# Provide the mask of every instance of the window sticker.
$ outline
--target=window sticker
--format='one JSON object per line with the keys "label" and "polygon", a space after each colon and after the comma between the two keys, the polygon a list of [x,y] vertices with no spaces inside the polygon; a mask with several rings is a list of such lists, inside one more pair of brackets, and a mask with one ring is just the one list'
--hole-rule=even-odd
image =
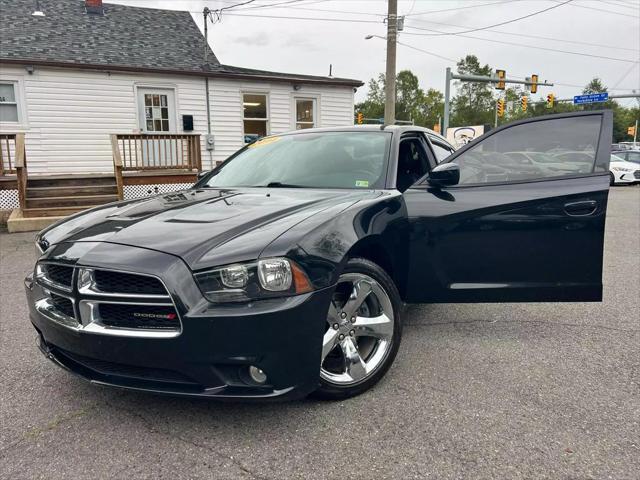
{"label": "window sticker", "polygon": [[258,140],[252,144],[247,147],[249,148],[256,148],[274,143],[280,140],[281,137],[274,136],[272,137],[268,137]]}
{"label": "window sticker", "polygon": [[357,187],[369,187],[369,181],[365,180],[356,180],[355,185]]}

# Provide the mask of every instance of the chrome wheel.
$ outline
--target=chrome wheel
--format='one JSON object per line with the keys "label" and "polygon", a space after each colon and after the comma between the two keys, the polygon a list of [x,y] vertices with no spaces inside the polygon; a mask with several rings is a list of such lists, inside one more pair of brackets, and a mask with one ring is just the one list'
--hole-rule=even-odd
{"label": "chrome wheel", "polygon": [[391,349],[394,330],[394,315],[392,303],[389,295],[379,283],[368,275],[357,273],[345,273],[339,279],[327,318],[327,327],[323,340],[322,359],[320,376],[323,380],[334,385],[345,386],[360,383],[369,377],[383,364]]}

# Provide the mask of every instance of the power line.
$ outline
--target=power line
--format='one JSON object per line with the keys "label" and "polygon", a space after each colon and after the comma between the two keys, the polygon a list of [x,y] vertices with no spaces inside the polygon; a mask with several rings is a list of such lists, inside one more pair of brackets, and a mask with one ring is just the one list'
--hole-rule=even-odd
{"label": "power line", "polygon": [[614,89],[627,78],[627,77],[633,70],[638,64],[638,63],[632,65],[614,86],[612,89]]}
{"label": "power line", "polygon": [[[498,1],[489,3],[479,4],[475,4],[463,7],[458,7],[436,10],[431,10],[422,12],[418,12],[410,14],[410,16],[428,15],[437,13],[455,11],[466,9],[477,8],[485,6],[489,6],[494,5],[509,3],[509,0]],[[524,1],[522,0],[515,0],[518,1]]]}
{"label": "power line", "polygon": [[396,43],[403,46],[435,57],[452,62],[456,64],[458,60],[443,56],[423,49],[398,41]]}
{"label": "power line", "polygon": [[[625,13],[617,12],[610,10],[602,9],[594,7],[582,5],[578,5],[577,3],[571,3],[570,6],[577,8],[579,8],[597,11],[603,12],[615,15],[622,16],[626,18],[629,18],[629,14]],[[555,1],[557,0],[553,0],[551,1]]]}
{"label": "power line", "polygon": [[[288,8],[286,5],[302,2],[308,0],[287,0],[276,3],[264,4],[260,4],[249,7],[239,10],[240,11],[257,9],[272,8],[280,6],[280,8]],[[315,3],[319,3],[330,0],[320,0],[309,3],[311,4]],[[281,7],[284,5],[286,7]],[[292,8],[294,7],[289,7]]]}
{"label": "power line", "polygon": [[367,23],[380,24],[381,21],[370,20],[354,19],[342,19],[330,18],[308,17],[289,16],[267,15],[244,14],[238,13],[227,13],[226,15],[232,16],[245,17],[263,18],[284,19],[301,20],[324,21],[340,22],[355,23]]}
{"label": "power line", "polygon": [[636,6],[626,5],[617,3],[610,1],[604,0],[600,0],[601,2],[602,3],[603,3],[615,6],[621,8],[625,8],[630,9],[635,11],[639,9],[640,7]]}
{"label": "power line", "polygon": [[[615,57],[611,57],[602,55],[598,55],[579,52],[568,51],[535,45],[524,44],[484,38],[470,35],[457,34],[458,37],[467,38],[488,42],[513,46],[517,46],[527,48],[531,48],[544,51],[548,51],[573,55],[617,61],[628,63],[638,63],[634,60],[624,59]],[[428,36],[433,36],[431,35],[404,31],[403,35]],[[407,27],[421,30],[438,32],[437,30],[415,27]]]}
{"label": "power line", "polygon": [[458,32],[444,32],[433,34],[428,35],[430,36],[436,36],[455,35],[475,32],[485,30],[496,27],[516,22],[522,20],[527,19],[532,17],[560,7],[567,4],[573,0],[565,0],[563,3],[557,4],[535,12],[519,17],[506,21],[482,27],[475,28],[464,31]]}
{"label": "power line", "polygon": [[[503,35],[517,36],[543,40],[582,45],[606,48],[615,48],[619,50],[625,50],[637,52],[640,51],[639,49],[621,47],[616,45],[611,45],[601,44],[579,41],[556,38],[534,35],[510,32],[506,32],[498,30],[485,30],[488,32],[497,33]],[[447,23],[421,20],[422,23],[426,23],[460,28],[471,28],[466,26],[458,25]],[[412,26],[406,25],[407,28],[418,28]]]}

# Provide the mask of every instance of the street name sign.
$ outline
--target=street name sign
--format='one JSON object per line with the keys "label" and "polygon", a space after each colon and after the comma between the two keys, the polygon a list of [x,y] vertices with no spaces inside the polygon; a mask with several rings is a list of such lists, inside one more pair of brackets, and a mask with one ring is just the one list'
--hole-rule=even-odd
{"label": "street name sign", "polygon": [[608,92],[604,92],[598,93],[589,94],[574,96],[573,99],[573,104],[586,104],[604,102],[608,101]]}

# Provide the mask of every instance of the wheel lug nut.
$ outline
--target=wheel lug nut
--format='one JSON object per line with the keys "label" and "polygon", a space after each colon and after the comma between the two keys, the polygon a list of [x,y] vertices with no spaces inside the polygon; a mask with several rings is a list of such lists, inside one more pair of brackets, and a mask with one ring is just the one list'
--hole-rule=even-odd
{"label": "wheel lug nut", "polygon": [[353,330],[352,329],[349,333],[350,336],[354,336],[355,335],[355,331]]}
{"label": "wheel lug nut", "polygon": [[354,315],[353,317],[351,317],[350,321],[352,322],[350,323],[354,323],[356,322],[356,318]]}
{"label": "wheel lug nut", "polygon": [[343,340],[345,337],[345,335],[344,334],[340,334],[339,336],[339,340]]}
{"label": "wheel lug nut", "polygon": [[334,323],[333,325],[333,329],[336,330],[340,329],[339,328],[339,324],[338,323]]}
{"label": "wheel lug nut", "polygon": [[341,316],[342,319],[344,319],[348,316],[347,315],[345,312],[342,312],[340,316]]}

